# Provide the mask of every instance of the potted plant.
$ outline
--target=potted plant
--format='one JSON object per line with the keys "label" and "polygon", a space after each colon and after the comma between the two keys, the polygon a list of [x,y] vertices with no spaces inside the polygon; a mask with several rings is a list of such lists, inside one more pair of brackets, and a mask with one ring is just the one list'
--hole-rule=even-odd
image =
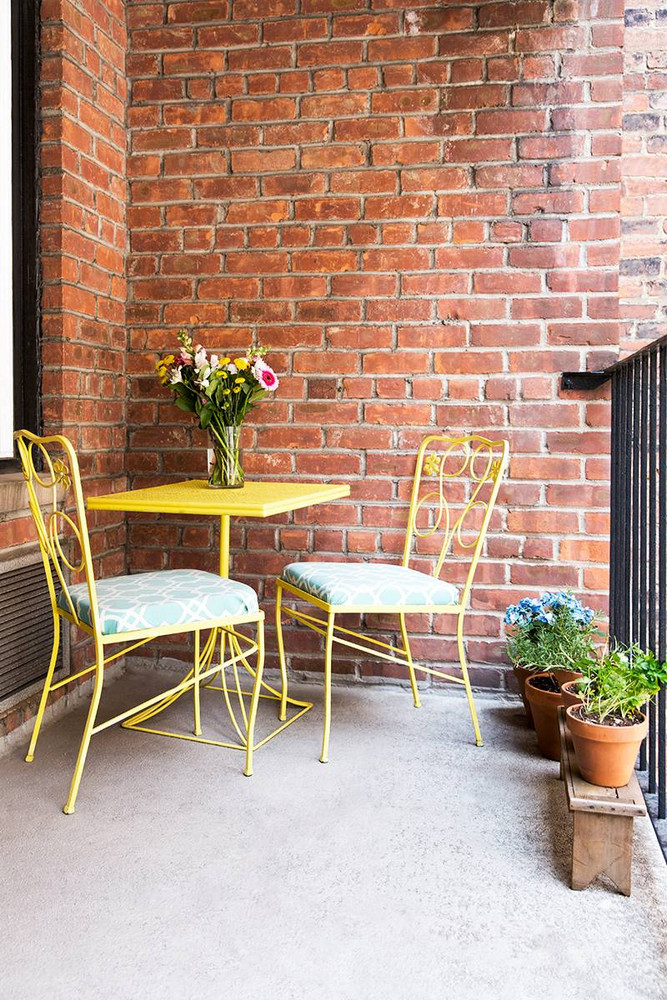
{"label": "potted plant", "polygon": [[242,357],[233,358],[209,355],[202,345],[195,346],[191,337],[184,331],[179,331],[178,338],[181,348],[178,354],[170,354],[157,362],[156,367],[161,383],[172,387],[178,408],[197,415],[201,429],[208,431],[210,440],[208,485],[213,488],[240,488],[245,484],[241,461],[240,446],[241,427],[246,416],[268,393],[274,392],[279,383],[275,372],[264,360],[266,349],[252,348]]}
{"label": "potted plant", "polygon": [[561,703],[560,684],[581,674],[577,664],[592,660],[594,652],[593,638],[596,633],[595,614],[592,609],[586,607],[569,592],[546,592],[539,598],[525,598],[507,609],[504,620],[511,629],[507,642],[508,653],[518,680],[529,723],[535,726],[541,751],[552,759],[559,759],[560,754],[557,718],[557,711]]}
{"label": "potted plant", "polygon": [[642,709],[667,681],[667,663],[660,663],[651,651],[646,652],[636,645],[626,648],[618,645],[607,650],[595,664],[595,669],[580,683],[582,704],[571,706],[566,710],[567,725],[570,730],[582,778],[593,784],[611,787],[623,786],[629,781],[640,745],[647,732],[647,719]]}

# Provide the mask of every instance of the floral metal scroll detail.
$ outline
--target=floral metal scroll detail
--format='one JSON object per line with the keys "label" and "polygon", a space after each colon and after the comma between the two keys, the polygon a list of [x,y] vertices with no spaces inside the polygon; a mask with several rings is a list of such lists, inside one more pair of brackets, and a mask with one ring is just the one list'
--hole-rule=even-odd
{"label": "floral metal scroll detail", "polygon": [[60,483],[68,490],[72,484],[72,477],[69,468],[65,462],[60,459],[56,459],[52,464],[54,484]]}

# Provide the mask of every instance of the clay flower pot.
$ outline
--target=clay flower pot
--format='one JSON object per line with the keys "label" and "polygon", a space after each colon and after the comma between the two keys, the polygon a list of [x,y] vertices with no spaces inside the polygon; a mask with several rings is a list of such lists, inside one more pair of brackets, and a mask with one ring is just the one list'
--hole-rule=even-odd
{"label": "clay flower pot", "polygon": [[577,680],[576,678],[561,684],[561,692],[562,704],[566,709],[571,706],[578,706],[582,704],[582,697],[576,693],[575,688]]}
{"label": "clay flower pot", "polygon": [[513,671],[518,682],[521,696],[526,714],[527,721],[530,727],[535,728],[530,705],[527,698],[525,689],[526,681],[534,673],[528,669],[514,664]]}
{"label": "clay flower pot", "polygon": [[642,721],[634,725],[624,726],[612,726],[602,725],[579,718],[577,714],[579,710],[577,706],[570,706],[566,712],[566,720],[573,742],[581,775],[584,779],[592,784],[608,787],[618,787],[626,785],[630,779],[641,743],[647,732],[647,718],[642,714]]}
{"label": "clay flower pot", "polygon": [[547,671],[534,674],[527,679],[525,687],[527,698],[531,709],[540,750],[543,755],[552,760],[560,760],[560,739],[558,725],[558,709],[562,704],[561,691],[548,691],[535,686],[535,680],[554,676]]}

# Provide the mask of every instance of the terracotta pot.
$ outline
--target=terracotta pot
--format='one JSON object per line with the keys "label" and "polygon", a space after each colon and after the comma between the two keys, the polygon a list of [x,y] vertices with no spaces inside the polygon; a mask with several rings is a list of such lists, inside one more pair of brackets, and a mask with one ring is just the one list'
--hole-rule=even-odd
{"label": "terracotta pot", "polygon": [[618,787],[626,785],[630,779],[641,743],[647,732],[647,720],[643,714],[641,722],[631,726],[606,726],[583,720],[573,714],[578,711],[577,706],[572,706],[566,710],[567,724],[571,734],[581,775],[587,781],[593,784],[608,787]]}
{"label": "terracotta pot", "polygon": [[564,668],[554,668],[552,672],[561,686],[569,681],[581,678],[583,673],[562,667]]}
{"label": "terracotta pot", "polygon": [[575,691],[576,678],[566,682],[561,685],[561,692],[562,704],[567,708],[571,706],[577,706],[582,704],[582,699]]}
{"label": "terracotta pot", "polygon": [[535,687],[532,682],[537,678],[548,677],[552,675],[548,672],[534,673],[526,682],[526,695],[531,709],[540,750],[545,757],[552,760],[560,760],[560,739],[558,725],[558,709],[562,704],[562,697],[560,691],[556,692],[545,691]]}
{"label": "terracotta pot", "polygon": [[518,682],[521,696],[523,702],[527,720],[530,727],[534,729],[534,723],[532,715],[531,708],[526,695],[525,686],[527,678],[534,673],[526,668],[514,665],[513,670]]}

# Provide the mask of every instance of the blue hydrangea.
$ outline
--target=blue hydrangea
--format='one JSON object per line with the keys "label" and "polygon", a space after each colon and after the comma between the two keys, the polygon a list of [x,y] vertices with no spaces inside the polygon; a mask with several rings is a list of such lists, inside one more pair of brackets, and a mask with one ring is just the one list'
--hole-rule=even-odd
{"label": "blue hydrangea", "polygon": [[523,598],[515,605],[511,605],[507,608],[504,618],[504,624],[511,626],[526,627],[534,624],[549,625],[553,624],[559,614],[563,612],[568,612],[574,622],[583,627],[590,625],[595,616],[594,610],[586,607],[568,591],[542,593],[541,598]]}

